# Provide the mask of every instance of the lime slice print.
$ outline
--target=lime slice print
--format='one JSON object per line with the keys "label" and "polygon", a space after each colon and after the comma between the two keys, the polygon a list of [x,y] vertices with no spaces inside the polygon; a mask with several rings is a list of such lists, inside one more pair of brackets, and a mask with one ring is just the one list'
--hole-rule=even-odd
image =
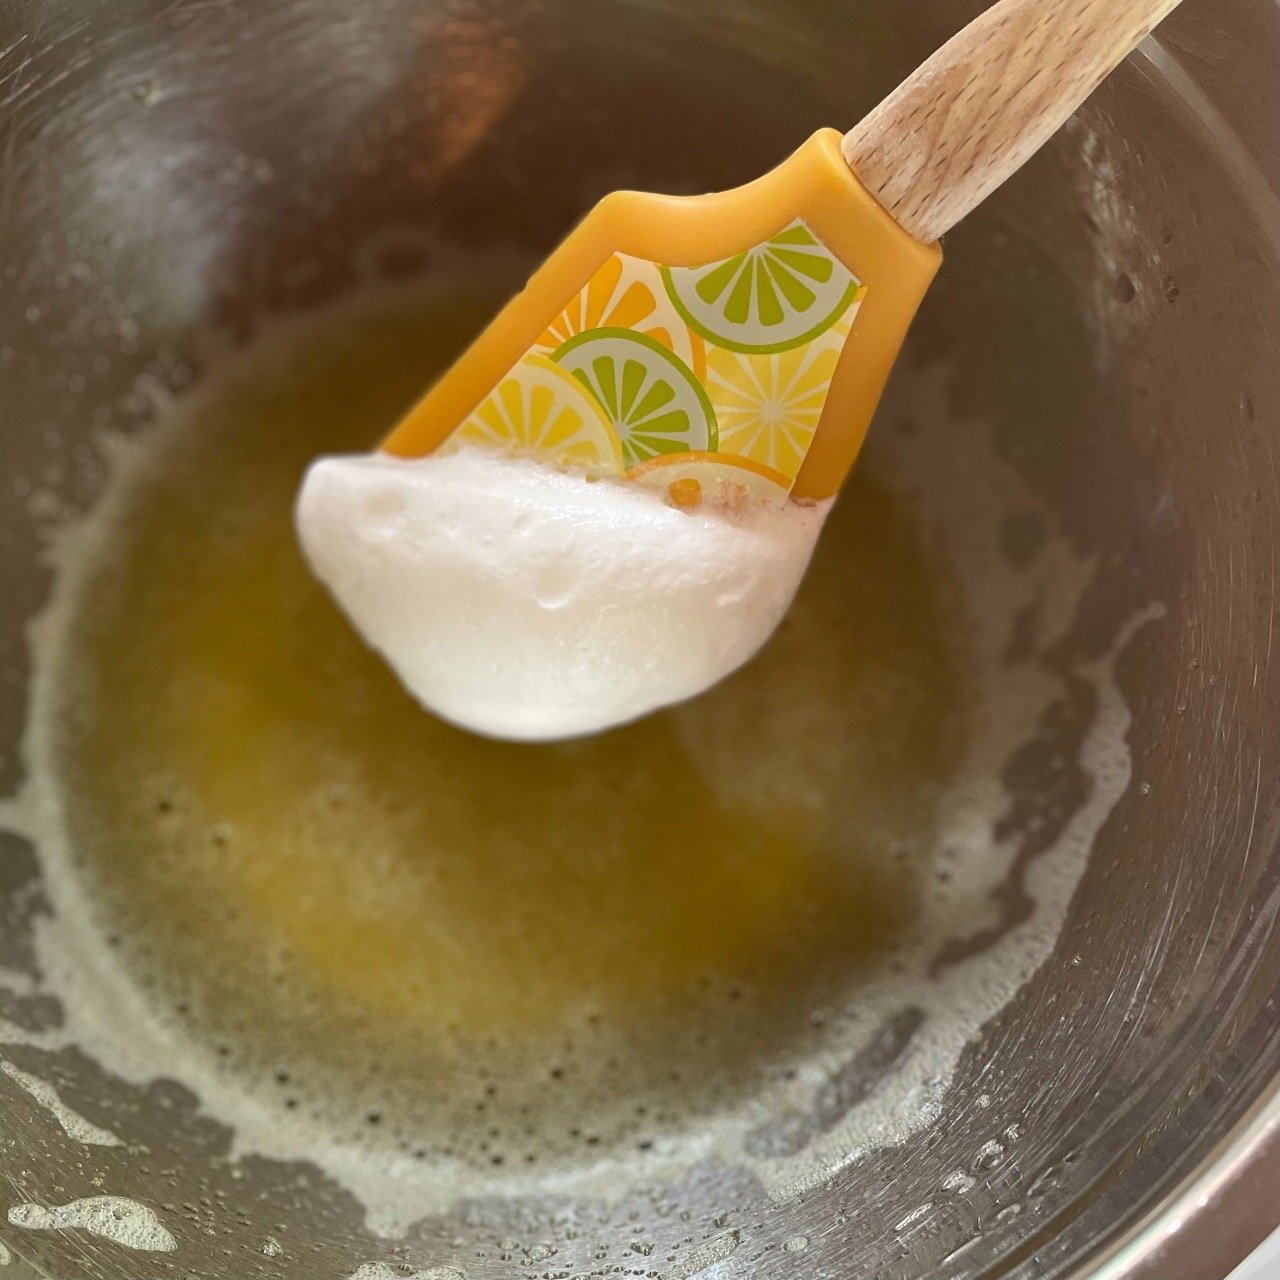
{"label": "lime slice print", "polygon": [[605,413],[574,376],[545,356],[530,353],[515,365],[465,421],[449,437],[439,452],[452,452],[467,446],[481,446],[542,458],[559,464],[578,467],[594,474],[619,475],[623,470],[622,445]]}
{"label": "lime slice print", "polygon": [[717,437],[714,411],[703,387],[690,370],[667,348],[649,336],[618,328],[598,328],[581,333],[559,347],[552,358],[584,386],[603,409],[621,441],[625,464],[631,466],[656,456],[692,450],[714,451]]}
{"label": "lime slice print", "polygon": [[670,300],[692,329],[717,346],[744,353],[772,353],[800,346],[823,333],[843,315],[856,295],[860,283],[818,240],[803,222],[798,220],[762,244],[721,261],[694,268],[663,268],[662,275]]}

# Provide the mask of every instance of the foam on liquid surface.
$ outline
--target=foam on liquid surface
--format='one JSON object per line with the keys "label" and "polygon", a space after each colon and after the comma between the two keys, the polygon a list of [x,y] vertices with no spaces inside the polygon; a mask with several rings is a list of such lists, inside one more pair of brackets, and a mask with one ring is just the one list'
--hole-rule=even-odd
{"label": "foam on liquid surface", "polygon": [[[206,1112],[236,1128],[236,1152],[314,1161],[364,1200],[372,1227],[391,1232],[463,1195],[621,1191],[678,1174],[706,1156],[751,1167],[778,1196],[814,1181],[869,1147],[901,1139],[936,1113],[960,1050],[1048,954],[1093,836],[1128,780],[1127,715],[1105,659],[1079,675],[1097,686],[1100,707],[1079,763],[1092,782],[1088,800],[1036,865],[1034,915],[981,953],[935,973],[938,948],[985,926],[1015,847],[991,834],[1007,803],[999,772],[1062,688],[1037,662],[1005,659],[1014,618],[1038,600],[1044,645],[1069,622],[1087,571],[1052,534],[1015,566],[1000,552],[1003,517],[1034,509],[976,421],[920,430],[946,415],[945,372],[916,374],[881,427],[831,518],[797,602],[761,656],[705,696],[601,737],[539,747],[481,740],[422,713],[309,576],[291,532],[292,497],[311,456],[367,446],[449,358],[460,305],[412,287],[293,322],[232,360],[117,456],[113,484],[88,519],[55,534],[56,595],[32,637],[40,657],[26,754],[31,784],[0,820],[36,839],[55,911],[37,926],[46,987],[66,1005],[66,1026],[31,1043],[75,1043],[126,1079],[173,1075],[197,1090]],[[848,1114],[780,1144],[771,1137],[778,1116],[806,1117],[824,1083],[906,1007],[924,1014],[907,1060]]]}

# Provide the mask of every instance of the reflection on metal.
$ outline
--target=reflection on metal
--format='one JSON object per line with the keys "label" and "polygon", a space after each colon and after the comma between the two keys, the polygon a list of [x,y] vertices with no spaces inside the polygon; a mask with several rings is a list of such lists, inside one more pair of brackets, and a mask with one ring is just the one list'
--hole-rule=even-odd
{"label": "reflection on metal", "polygon": [[[549,1266],[576,1274],[605,1266],[679,1267],[703,1256],[719,1278],[850,1280],[892,1268],[924,1274],[1161,1277],[1169,1230],[1220,1276],[1276,1207],[1247,1204],[1239,1183],[1277,1148],[1276,1015],[1280,672],[1276,663],[1276,301],[1271,179],[1274,143],[1259,126],[1257,86],[1275,84],[1274,9],[1262,0],[1197,0],[1171,20],[1165,42],[1179,69],[1149,49],[1100,93],[1062,140],[948,242],[948,262],[913,340],[919,353],[948,352],[962,369],[955,410],[995,421],[1004,458],[1097,569],[1079,618],[1028,617],[1010,649],[1029,663],[1025,635],[1055,634],[1040,660],[1065,670],[1105,654],[1122,620],[1155,599],[1169,609],[1119,660],[1136,780],[1099,837],[1057,952],[970,1048],[935,1123],[904,1147],[865,1152],[797,1199],[774,1202],[741,1170],[707,1165],[624,1205],[575,1204],[570,1238],[563,1202],[485,1199],[421,1222],[396,1256],[420,1271],[465,1259],[555,1242]],[[545,251],[598,194],[618,184],[685,190],[727,186],[764,170],[817,124],[847,125],[973,11],[973,4],[830,5],[470,0],[378,1],[143,0],[128,16],[100,5],[69,22],[61,0],[0,5],[0,796],[19,791],[28,657],[24,628],[49,586],[31,492],[73,509],[91,500],[104,475],[94,429],[133,431],[151,410],[146,393],[186,386],[207,354],[206,336],[242,340],[264,316],[337,296],[353,283],[358,245],[407,225],[450,241]],[[139,1204],[186,1203],[244,1250],[305,1238],[315,1275],[347,1276],[388,1249],[370,1236],[357,1202],[307,1163],[237,1159],[231,1136],[179,1082],[125,1085],[68,1044],[49,1048],[53,1070],[130,1146],[86,1145],[40,1118],[0,1160],[5,1207],[25,1227],[71,1227],[32,1238],[52,1275],[114,1274],[115,1228],[78,1200],[89,1176]],[[16,839],[0,837],[0,963],[29,974],[48,908],[35,864]],[[1019,1158],[973,1173],[983,1142],[1020,1123]],[[24,990],[13,1034],[56,1034],[57,1020]],[[1012,780],[1032,799],[1049,795],[1050,743]],[[173,1253],[179,1270],[218,1267],[202,1233]],[[902,1248],[891,1228],[928,1202]],[[999,1205],[1035,1202],[1035,1209],[993,1224]],[[1214,1221],[1246,1222],[1232,1241],[1215,1235]],[[158,1216],[143,1238],[178,1243]]]}

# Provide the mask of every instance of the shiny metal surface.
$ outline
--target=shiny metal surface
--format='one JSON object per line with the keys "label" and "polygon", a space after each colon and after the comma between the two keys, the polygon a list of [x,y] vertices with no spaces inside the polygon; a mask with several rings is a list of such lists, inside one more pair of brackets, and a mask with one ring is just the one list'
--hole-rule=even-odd
{"label": "shiny metal surface", "polygon": [[[1280,1111],[1280,664],[1277,659],[1278,462],[1276,369],[1279,9],[1267,0],[1192,0],[1092,101],[1059,141],[948,240],[948,263],[911,339],[917,352],[951,352],[960,368],[954,407],[992,417],[1006,461],[1052,505],[1076,550],[1097,562],[1085,609],[1049,659],[1064,671],[1103,652],[1120,619],[1156,599],[1165,612],[1126,652],[1119,679],[1132,709],[1133,783],[1101,833],[1053,957],[967,1050],[941,1117],[903,1146],[867,1155],[800,1199],[776,1205],[732,1170],[694,1171],[677,1189],[679,1211],[646,1223],[652,1239],[706,1265],[663,1272],[627,1248],[647,1202],[590,1210],[572,1239],[554,1202],[471,1203],[392,1242],[369,1237],[354,1199],[305,1163],[227,1162],[230,1138],[178,1080],[137,1088],[109,1076],[80,1051],[0,1046],[1,1056],[54,1082],[70,1106],[125,1137],[123,1149],[73,1144],[11,1079],[0,1075],[0,1204],[64,1202],[102,1188],[172,1207],[176,1252],[128,1255],[129,1276],[349,1276],[360,1263],[456,1268],[467,1276],[653,1274],[867,1280],[874,1278],[1223,1276],[1280,1217],[1272,1179]],[[374,232],[409,225],[461,244],[503,241],[538,255],[599,195],[620,182],[669,191],[722,188],[760,172],[819,124],[847,125],[979,6],[640,0],[384,0],[357,6],[326,0],[9,0],[0,12],[0,796],[18,788],[29,660],[25,628],[49,587],[26,497],[34,480],[74,505],[90,502],[104,475],[95,430],[136,431],[146,410],[130,392],[141,374],[178,389],[200,375],[202,330],[244,339],[262,317],[338,295],[354,278],[352,254]],[[47,909],[31,848],[0,835],[0,1017],[21,1028],[56,1027],[60,1009],[33,988],[32,926]],[[1033,752],[1005,777],[1019,856],[998,902],[997,932],[1025,920],[1039,837],[1080,801]],[[84,1233],[14,1231],[0,1220],[0,1240],[33,1275],[119,1277],[120,1251]],[[1044,747],[1074,750],[1092,709],[1064,703],[1044,725]],[[979,1175],[963,1207],[936,1195],[939,1180],[957,1167]],[[1015,1125],[1020,1138],[995,1165],[975,1163],[985,1142]],[[802,1254],[780,1247],[798,1234],[812,1241]]]}

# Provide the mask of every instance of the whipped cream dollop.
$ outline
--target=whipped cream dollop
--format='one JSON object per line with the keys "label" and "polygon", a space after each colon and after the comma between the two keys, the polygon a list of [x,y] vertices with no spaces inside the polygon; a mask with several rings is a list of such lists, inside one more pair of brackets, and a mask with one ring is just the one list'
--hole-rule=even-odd
{"label": "whipped cream dollop", "polygon": [[772,634],[793,600],[830,505],[744,498],[721,504],[712,493],[692,511],[671,504],[662,491],[625,480],[596,479],[522,458],[478,449],[408,460],[382,454],[331,456],[316,461],[308,471],[295,508],[298,533],[311,567],[370,646],[386,659],[410,693],[427,709],[464,728],[499,739],[550,740],[597,732],[700,693],[749,660]]}

